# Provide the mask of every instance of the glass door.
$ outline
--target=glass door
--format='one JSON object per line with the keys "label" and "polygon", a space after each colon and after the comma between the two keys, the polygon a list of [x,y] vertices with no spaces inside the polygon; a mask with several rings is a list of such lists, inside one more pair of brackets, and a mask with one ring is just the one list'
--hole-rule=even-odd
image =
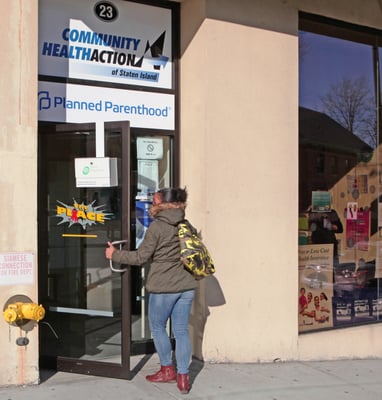
{"label": "glass door", "polygon": [[[130,240],[130,249],[137,249],[143,240],[146,231],[151,221],[149,210],[151,206],[153,193],[159,188],[171,186],[173,181],[173,139],[169,136],[162,135],[158,133],[143,134],[139,132],[131,138],[130,160],[131,175],[130,196],[131,201],[130,206],[131,223]],[[135,266],[131,268],[131,279],[133,283],[131,290],[131,354],[149,354],[155,351],[149,328],[148,315],[148,295],[145,289],[145,282],[150,266],[149,262],[142,266]]]}
{"label": "glass door", "polygon": [[39,129],[39,287],[40,301],[46,309],[46,316],[40,327],[40,358],[42,366],[51,366],[60,370],[96,375],[124,378],[130,378],[131,318],[131,272],[129,267],[124,273],[114,273],[104,255],[107,241],[130,240],[130,212],[131,206],[129,198],[130,172],[130,135],[128,122],[105,123],[104,146],[105,157],[100,165],[96,153],[96,133],[95,124],[40,124]]}

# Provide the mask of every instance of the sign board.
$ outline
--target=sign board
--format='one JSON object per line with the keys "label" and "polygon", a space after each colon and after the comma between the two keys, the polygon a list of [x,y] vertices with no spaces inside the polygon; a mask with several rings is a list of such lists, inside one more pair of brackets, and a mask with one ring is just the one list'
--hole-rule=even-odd
{"label": "sign board", "polygon": [[139,158],[137,162],[138,166],[138,190],[144,193],[155,192],[159,187],[159,167],[158,160],[139,160]]}
{"label": "sign board", "polygon": [[137,139],[137,159],[146,160],[161,160],[163,157],[163,141],[161,138],[139,137]]}
{"label": "sign board", "polygon": [[333,244],[314,244],[312,245],[300,245],[298,249],[299,253],[299,312],[298,316],[299,326],[299,332],[303,332],[326,328],[333,326],[333,310],[332,306],[333,288]]}
{"label": "sign board", "polygon": [[69,84],[64,84],[42,81],[39,84],[38,97],[38,116],[40,121],[83,123],[98,121],[114,121],[129,120],[131,127],[174,130],[175,126],[175,95],[159,93],[149,93],[137,91]]}
{"label": "sign board", "polygon": [[34,255],[31,253],[25,253],[22,252],[18,253],[0,253],[0,285],[4,286],[7,285],[30,284],[34,284],[34,278],[35,268]]}
{"label": "sign board", "polygon": [[327,212],[331,210],[331,193],[327,191],[313,191],[312,194],[312,211],[315,212]]}
{"label": "sign board", "polygon": [[75,165],[76,187],[111,187],[118,186],[118,160],[115,158],[104,157],[106,158],[97,157],[99,158],[75,158]]}
{"label": "sign board", "polygon": [[39,23],[38,46],[39,64],[38,71],[40,75],[115,83],[165,89],[172,89],[174,68],[173,63],[172,12],[171,8],[120,0],[101,1],[97,0],[80,1],[76,0],[39,0]]}

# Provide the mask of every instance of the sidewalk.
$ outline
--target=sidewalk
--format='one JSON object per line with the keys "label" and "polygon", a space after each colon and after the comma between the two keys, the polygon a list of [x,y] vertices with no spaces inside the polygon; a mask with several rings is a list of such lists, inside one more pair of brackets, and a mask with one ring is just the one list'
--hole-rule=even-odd
{"label": "sidewalk", "polygon": [[128,400],[185,399],[193,400],[198,399],[221,400],[233,399],[238,400],[377,400],[382,399],[382,360],[356,360],[309,362],[278,362],[267,364],[212,364],[193,361],[190,372],[192,387],[189,394],[181,395],[175,384],[153,384],[145,381],[145,375],[156,371],[158,364],[157,356],[153,355],[148,362],[131,381],[57,372],[58,373],[42,371],[42,384],[23,387],[0,388],[0,400],[75,400],[79,399],[106,400],[124,399]]}

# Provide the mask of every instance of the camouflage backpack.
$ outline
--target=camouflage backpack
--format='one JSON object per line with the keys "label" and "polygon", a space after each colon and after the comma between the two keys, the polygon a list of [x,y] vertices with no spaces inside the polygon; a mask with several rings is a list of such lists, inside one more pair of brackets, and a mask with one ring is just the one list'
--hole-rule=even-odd
{"label": "camouflage backpack", "polygon": [[183,220],[178,225],[178,235],[180,242],[181,259],[187,271],[188,271],[198,280],[213,274],[215,270],[214,264],[211,256],[207,248],[203,243],[201,238],[197,231],[188,220]]}

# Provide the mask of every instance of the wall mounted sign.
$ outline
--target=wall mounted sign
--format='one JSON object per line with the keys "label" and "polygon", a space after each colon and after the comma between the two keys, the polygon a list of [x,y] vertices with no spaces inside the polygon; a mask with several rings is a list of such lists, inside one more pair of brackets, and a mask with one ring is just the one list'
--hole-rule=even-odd
{"label": "wall mounted sign", "polygon": [[16,253],[0,253],[0,285],[7,285],[30,284],[34,284],[35,265],[34,258],[34,254],[21,252],[20,253],[14,252]]}
{"label": "wall mounted sign", "polygon": [[88,157],[84,158],[75,158],[75,167],[76,187],[114,187],[118,186],[118,158],[100,157]]}
{"label": "wall mounted sign", "polygon": [[84,122],[129,120],[132,127],[173,130],[175,126],[175,99],[174,95],[159,93],[148,93],[138,91],[88,86],[40,81],[38,95],[39,121],[68,122],[80,123]]}
{"label": "wall mounted sign", "polygon": [[118,9],[112,2],[106,1],[99,1],[94,7],[94,12],[97,17],[103,21],[107,21],[106,22],[115,20],[118,16]]}
{"label": "wall mounted sign", "polygon": [[137,137],[137,159],[146,160],[161,160],[163,157],[163,141],[161,138],[141,137]]}
{"label": "wall mounted sign", "polygon": [[80,79],[159,88],[172,89],[173,82],[172,9],[120,0],[107,1],[91,0],[84,1],[71,0],[39,0],[39,74],[41,75]]}

